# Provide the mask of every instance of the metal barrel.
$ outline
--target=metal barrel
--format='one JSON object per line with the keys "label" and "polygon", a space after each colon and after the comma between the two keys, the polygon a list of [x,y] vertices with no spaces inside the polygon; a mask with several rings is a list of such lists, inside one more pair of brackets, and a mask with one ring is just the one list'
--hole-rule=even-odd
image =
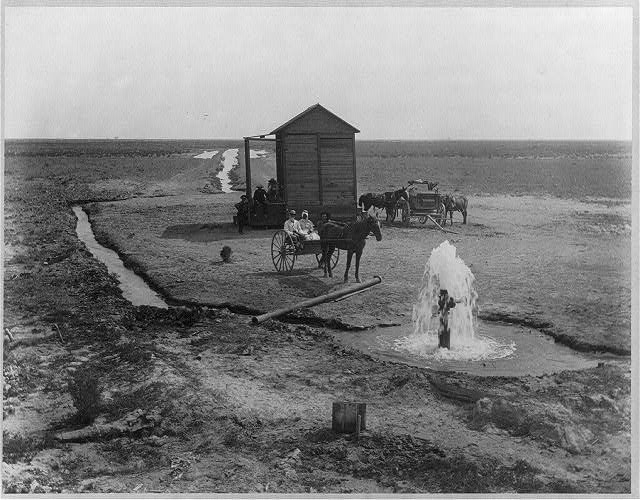
{"label": "metal barrel", "polygon": [[310,307],[368,288],[381,283],[381,276],[374,276],[374,278],[368,281],[348,286],[339,290],[297,303],[293,305],[289,306],[256,316],[252,316],[252,321],[255,325],[261,323],[269,319],[277,317],[293,311],[299,309]]}

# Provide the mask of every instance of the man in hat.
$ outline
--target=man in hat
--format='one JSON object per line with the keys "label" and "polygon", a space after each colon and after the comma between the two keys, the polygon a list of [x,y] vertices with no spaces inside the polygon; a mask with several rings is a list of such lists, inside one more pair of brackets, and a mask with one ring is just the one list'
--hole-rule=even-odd
{"label": "man in hat", "polygon": [[278,186],[276,179],[272,178],[268,182],[268,187],[266,197],[268,202],[276,202],[280,201],[279,197]]}
{"label": "man in hat", "polygon": [[258,184],[253,196],[254,204],[255,209],[262,213],[263,213],[267,203],[267,194],[262,185]]}
{"label": "man in hat", "polygon": [[299,221],[295,219],[296,211],[292,209],[288,212],[289,217],[284,223],[284,229],[292,238],[297,248],[301,248],[301,242],[304,237],[300,225]]}
{"label": "man in hat", "polygon": [[235,208],[237,209],[237,217],[239,232],[241,234],[243,234],[243,229],[244,225],[248,222],[249,208],[249,201],[247,195],[243,194],[239,203],[235,204]]}

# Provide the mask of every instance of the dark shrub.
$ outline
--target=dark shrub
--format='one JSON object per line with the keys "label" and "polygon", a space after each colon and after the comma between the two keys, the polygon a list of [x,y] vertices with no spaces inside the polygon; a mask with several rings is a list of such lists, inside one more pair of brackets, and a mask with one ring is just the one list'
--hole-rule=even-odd
{"label": "dark shrub", "polygon": [[98,378],[95,373],[90,370],[85,368],[79,370],[74,373],[69,384],[69,391],[77,412],[76,418],[78,423],[87,424],[91,423],[98,414],[100,407],[100,400],[99,383]]}

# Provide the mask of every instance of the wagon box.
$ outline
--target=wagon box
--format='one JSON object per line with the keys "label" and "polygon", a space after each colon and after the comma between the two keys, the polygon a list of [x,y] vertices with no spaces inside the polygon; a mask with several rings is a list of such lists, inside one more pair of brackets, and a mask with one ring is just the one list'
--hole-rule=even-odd
{"label": "wagon box", "polygon": [[[400,212],[403,223],[409,224],[411,217],[418,217],[420,223],[424,224],[428,219],[434,221],[438,224],[443,224],[446,214],[442,196],[439,194],[436,183],[425,181],[420,179],[407,182],[410,186],[407,190],[409,195],[409,202],[401,198],[396,205],[396,212]],[[392,220],[396,218],[396,214],[393,214]]]}

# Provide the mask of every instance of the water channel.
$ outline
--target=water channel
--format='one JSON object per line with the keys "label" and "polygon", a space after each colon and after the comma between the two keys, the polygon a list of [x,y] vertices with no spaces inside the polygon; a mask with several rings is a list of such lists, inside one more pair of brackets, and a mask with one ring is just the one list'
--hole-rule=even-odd
{"label": "water channel", "polygon": [[163,308],[168,308],[167,304],[156,292],[152,290],[142,278],[126,267],[116,252],[101,245],[96,240],[87,215],[80,206],[73,206],[73,211],[77,218],[77,222],[76,231],[79,238],[87,247],[94,257],[105,264],[109,272],[117,275],[123,295],[128,300],[135,306],[145,305]]}

